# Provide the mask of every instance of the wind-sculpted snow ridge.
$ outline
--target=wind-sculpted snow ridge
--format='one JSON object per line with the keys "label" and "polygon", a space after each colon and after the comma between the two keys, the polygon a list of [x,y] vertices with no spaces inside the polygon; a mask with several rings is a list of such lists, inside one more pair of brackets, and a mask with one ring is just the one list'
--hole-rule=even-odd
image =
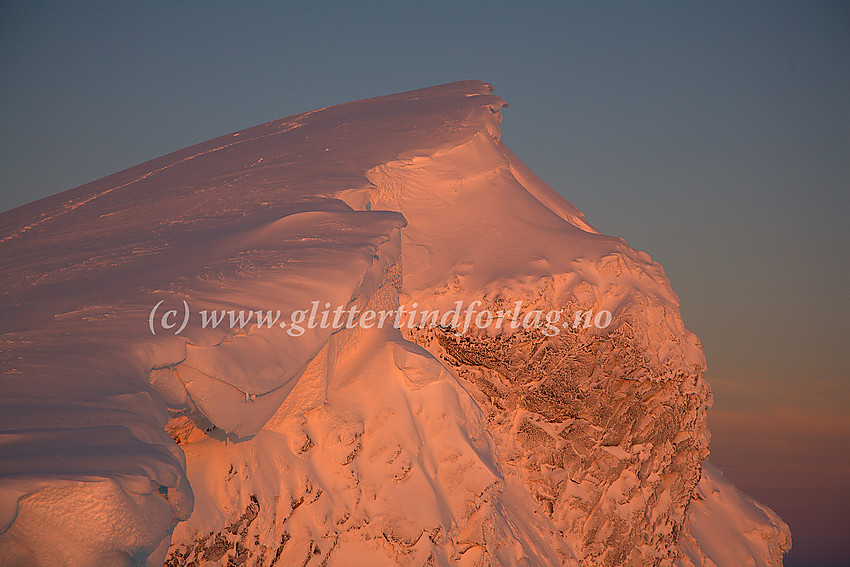
{"label": "wind-sculpted snow ridge", "polygon": [[[722,565],[729,560],[778,565],[791,540],[779,517],[724,485],[716,490],[698,484],[708,451],[705,412],[710,402],[699,341],[682,325],[678,302],[661,268],[646,255],[594,230],[579,211],[536,177],[499,141],[502,102],[484,82],[468,81],[324,108],[223,136],[0,215],[3,395],[0,422],[0,555],[8,565],[659,565]],[[312,303],[389,310],[402,304],[449,312],[459,300],[495,312],[523,301],[524,310],[611,313],[606,328],[568,324],[554,337],[534,329],[476,330],[461,336],[449,329],[309,328],[298,337],[279,327],[210,328],[192,317],[178,334],[150,309],[299,311]],[[717,516],[740,519],[741,534],[715,530]],[[722,558],[714,535],[741,540]]]}

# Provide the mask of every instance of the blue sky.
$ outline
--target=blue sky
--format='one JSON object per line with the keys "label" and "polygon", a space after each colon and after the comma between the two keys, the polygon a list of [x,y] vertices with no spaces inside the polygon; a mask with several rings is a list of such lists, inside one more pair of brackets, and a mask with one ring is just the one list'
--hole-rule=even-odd
{"label": "blue sky", "polygon": [[777,510],[791,525],[796,545],[787,565],[838,565],[840,538],[848,530],[850,455],[850,358],[847,347],[850,316],[850,229],[850,5],[840,2],[476,3],[263,3],[186,2],[173,0],[124,5],[117,3],[4,2],[0,9],[0,211],[50,195],[214,136],[310,109],[457,80],[477,78],[491,83],[512,106],[504,112],[503,139],[536,173],[577,206],[603,232],[618,235],[661,262],[681,298],[686,324],[702,338],[715,391],[713,459],[733,481]]}

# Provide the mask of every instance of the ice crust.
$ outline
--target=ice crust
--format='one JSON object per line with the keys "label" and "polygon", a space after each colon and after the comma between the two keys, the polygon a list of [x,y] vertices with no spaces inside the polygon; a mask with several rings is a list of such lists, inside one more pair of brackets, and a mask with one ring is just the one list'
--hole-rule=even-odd
{"label": "ice crust", "polygon": [[[674,565],[779,564],[791,541],[786,527],[774,513],[748,499],[702,463],[708,455],[705,412],[710,403],[699,342],[680,321],[679,303],[660,266],[645,254],[593,229],[579,211],[533,174],[499,139],[503,102],[484,82],[466,81],[315,110],[226,135],[0,215],[0,309],[2,313],[0,428],[0,553],[5,565],[580,565]],[[204,329],[194,316],[179,336],[162,327],[151,335],[149,315],[153,306],[199,310],[279,310],[286,313],[320,304],[392,309],[402,303],[439,311],[476,300],[493,310],[522,300],[527,309],[610,310],[615,324],[605,330],[583,329],[548,338],[534,332],[453,334],[442,330],[312,329],[297,337],[280,328]]]}

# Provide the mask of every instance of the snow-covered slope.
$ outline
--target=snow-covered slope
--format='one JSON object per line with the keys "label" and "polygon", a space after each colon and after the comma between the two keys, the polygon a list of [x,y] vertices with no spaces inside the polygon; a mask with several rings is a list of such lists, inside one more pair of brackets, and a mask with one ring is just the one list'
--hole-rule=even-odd
{"label": "snow-covered slope", "polygon": [[[5,565],[443,565],[723,565],[727,559],[777,565],[790,543],[787,529],[773,513],[750,514],[751,501],[697,485],[707,452],[705,413],[710,401],[699,342],[682,324],[676,298],[660,267],[645,254],[591,228],[578,210],[541,181],[501,143],[498,131],[504,104],[484,82],[466,81],[312,111],[227,135],[0,215],[0,306],[2,310],[0,442],[0,553]],[[224,310],[281,311],[283,318],[314,305],[332,308],[450,312],[459,303],[484,311],[561,312],[548,326],[524,328],[509,314],[502,329],[374,328],[247,324],[204,325],[199,313]],[[740,530],[765,535],[767,545],[751,545],[745,534],[715,528],[723,515],[740,518]],[[575,312],[610,313],[610,325],[574,325]],[[741,540],[720,560],[716,536]]]}
{"label": "snow-covered slope", "polygon": [[689,511],[687,529],[680,540],[681,558],[676,562],[677,567],[733,567],[744,564],[759,567],[774,567],[782,565],[782,557],[791,547],[791,535],[787,525],[771,510],[738,490],[710,463],[704,463],[702,476]]}

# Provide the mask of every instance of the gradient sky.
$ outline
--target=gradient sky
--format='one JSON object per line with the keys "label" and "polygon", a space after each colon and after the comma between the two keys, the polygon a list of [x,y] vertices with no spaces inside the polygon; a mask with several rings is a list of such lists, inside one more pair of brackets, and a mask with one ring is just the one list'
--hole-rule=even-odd
{"label": "gradient sky", "polygon": [[0,5],[0,208],[6,210],[215,136],[303,111],[352,100],[475,77],[491,83],[512,106],[504,113],[503,140],[542,178],[582,210],[599,230],[623,237],[661,262],[682,300],[686,324],[701,337],[709,363],[708,378],[714,389],[712,459],[738,486],[775,509],[791,526],[795,546],[786,565],[846,565],[850,519],[850,222],[850,4],[845,2],[615,3],[421,3],[238,3],[154,1],[130,7],[117,3],[6,1]]}

